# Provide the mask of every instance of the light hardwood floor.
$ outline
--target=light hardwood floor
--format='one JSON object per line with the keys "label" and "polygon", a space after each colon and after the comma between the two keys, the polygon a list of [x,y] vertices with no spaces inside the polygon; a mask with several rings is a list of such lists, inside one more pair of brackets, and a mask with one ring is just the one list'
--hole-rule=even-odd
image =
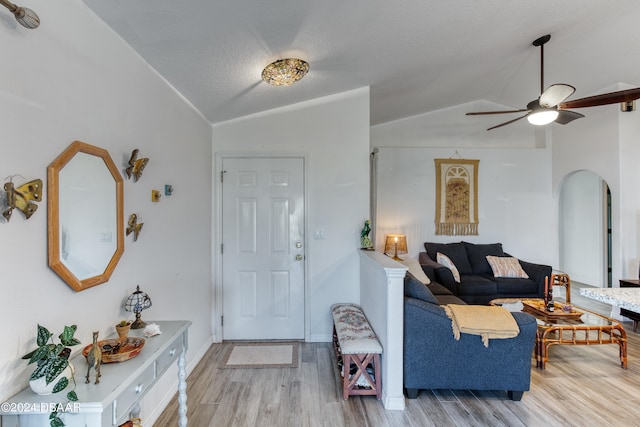
{"label": "light hardwood floor", "polygon": [[[291,369],[218,369],[230,347],[229,343],[214,344],[188,378],[188,411],[189,427],[258,426],[481,426],[640,426],[640,335],[631,331],[631,322],[625,322],[628,338],[628,370],[620,369],[617,345],[581,346],[556,346],[551,348],[546,371],[538,370],[532,357],[531,389],[518,403],[508,400],[506,392],[482,392],[463,390],[444,390],[422,391],[416,400],[406,400],[406,411],[386,411],[381,403],[372,396],[353,397],[343,401],[331,343],[301,343],[299,367]],[[178,426],[177,402],[174,398],[154,426]],[[593,304],[580,298],[577,288],[571,295],[573,304],[584,303],[588,308],[610,314],[610,306]]]}

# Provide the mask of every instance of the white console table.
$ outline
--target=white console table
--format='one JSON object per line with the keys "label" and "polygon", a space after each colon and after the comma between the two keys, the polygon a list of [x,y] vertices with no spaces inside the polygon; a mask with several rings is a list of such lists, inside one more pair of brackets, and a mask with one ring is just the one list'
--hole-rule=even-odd
{"label": "white console table", "polygon": [[[95,384],[95,370],[92,369],[89,385],[84,383],[88,364],[81,353],[71,360],[75,368],[76,392],[80,401],[70,403],[71,411],[62,413],[61,418],[67,427],[105,427],[118,426],[128,420],[133,413],[139,410],[139,402],[146,393],[176,360],[178,365],[179,419],[179,427],[187,427],[186,409],[186,380],[185,357],[188,346],[188,329],[192,322],[188,321],[156,321],[162,333],[153,337],[145,338],[145,344],[139,355],[127,361],[102,365],[102,374],[99,384]],[[38,396],[28,387],[7,401],[2,410],[2,427],[49,427],[49,404],[67,404],[66,394],[70,386],[61,392],[46,396]],[[143,337],[142,329],[130,331],[130,336]]]}

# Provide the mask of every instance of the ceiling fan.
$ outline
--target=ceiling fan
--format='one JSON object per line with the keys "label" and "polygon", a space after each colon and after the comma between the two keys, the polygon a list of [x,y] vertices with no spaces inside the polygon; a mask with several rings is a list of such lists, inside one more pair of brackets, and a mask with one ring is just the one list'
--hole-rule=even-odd
{"label": "ceiling fan", "polygon": [[544,44],[550,40],[551,35],[545,35],[533,41],[532,46],[540,47],[541,57],[541,93],[540,97],[528,103],[525,109],[478,112],[470,112],[465,115],[492,115],[524,112],[524,115],[489,128],[487,130],[495,129],[513,123],[526,117],[530,123],[537,125],[545,125],[554,121],[563,125],[576,119],[584,117],[584,115],[568,109],[589,107],[633,101],[640,98],[640,88],[616,91],[569,101],[564,101],[576,91],[573,86],[566,84],[553,84],[544,90]]}

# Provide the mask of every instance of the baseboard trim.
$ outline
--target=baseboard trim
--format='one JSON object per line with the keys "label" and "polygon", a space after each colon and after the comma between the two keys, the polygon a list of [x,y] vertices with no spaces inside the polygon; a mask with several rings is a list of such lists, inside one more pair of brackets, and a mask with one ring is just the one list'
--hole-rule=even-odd
{"label": "baseboard trim", "polygon": [[332,342],[332,335],[318,334],[311,334],[309,338],[309,342]]}
{"label": "baseboard trim", "polygon": [[405,411],[405,400],[404,396],[402,397],[392,397],[386,396],[383,388],[383,394],[382,398],[383,404],[386,410],[398,410]]}

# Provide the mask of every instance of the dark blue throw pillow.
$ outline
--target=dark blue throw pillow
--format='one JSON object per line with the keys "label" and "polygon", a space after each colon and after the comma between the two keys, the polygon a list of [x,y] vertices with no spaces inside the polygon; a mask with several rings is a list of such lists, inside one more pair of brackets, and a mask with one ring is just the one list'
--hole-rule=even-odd
{"label": "dark blue throw pillow", "polygon": [[506,256],[501,243],[487,244],[476,244],[464,242],[471,266],[473,274],[487,274],[492,275],[493,271],[485,256],[495,256],[502,257]]}
{"label": "dark blue throw pillow", "polygon": [[468,257],[467,250],[463,242],[455,243],[441,243],[425,242],[424,246],[429,256],[432,260],[437,262],[437,253],[439,252],[447,256],[454,264],[461,274],[472,274],[472,268]]}
{"label": "dark blue throw pillow", "polygon": [[435,304],[439,304],[438,300],[435,297],[427,287],[427,286],[415,278],[411,273],[407,272],[404,281],[404,292],[405,296],[425,301],[431,303]]}

